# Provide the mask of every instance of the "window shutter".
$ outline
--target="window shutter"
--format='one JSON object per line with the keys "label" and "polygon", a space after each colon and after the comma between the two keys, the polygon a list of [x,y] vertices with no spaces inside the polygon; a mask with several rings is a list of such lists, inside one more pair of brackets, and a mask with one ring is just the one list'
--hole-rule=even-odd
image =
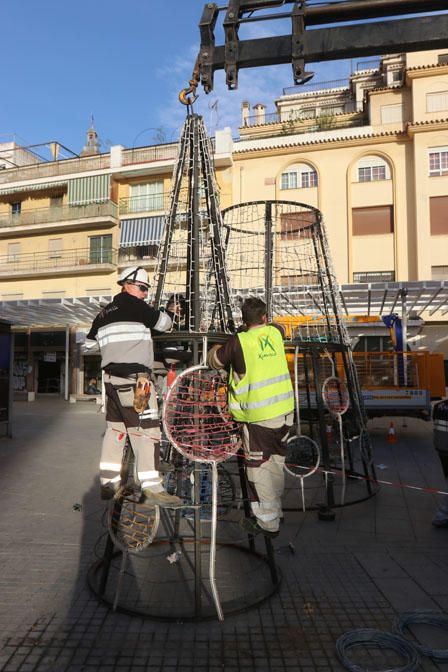
{"label": "window shutter", "polygon": [[430,227],[431,235],[441,235],[448,234],[448,196],[430,197]]}
{"label": "window shutter", "polygon": [[393,206],[374,206],[376,207],[358,208],[352,209],[353,231],[353,235],[377,235],[393,233],[394,229],[393,220]]}

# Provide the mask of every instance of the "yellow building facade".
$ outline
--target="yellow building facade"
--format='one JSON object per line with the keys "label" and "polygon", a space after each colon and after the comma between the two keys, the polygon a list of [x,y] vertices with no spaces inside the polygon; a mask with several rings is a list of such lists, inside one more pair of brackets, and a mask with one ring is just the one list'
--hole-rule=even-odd
{"label": "yellow building facade", "polygon": [[[275,114],[268,114],[261,102],[253,106],[254,115],[250,116],[250,103],[244,103],[239,140],[232,140],[230,128],[215,133],[214,158],[222,208],[244,202],[269,199],[294,201],[317,207],[323,214],[338,280],[341,284],[367,287],[382,283],[440,283],[439,293],[431,286],[429,308],[418,316],[426,321],[427,344],[448,354],[448,338],[443,340],[443,330],[448,330],[448,315],[434,309],[448,282],[448,55],[437,51],[387,56],[378,64],[358,68],[348,80],[285,90],[276,102]],[[16,335],[15,388],[18,395],[48,393],[84,396],[90,379],[100,376],[99,361],[82,357],[80,344],[92,315],[116,292],[118,275],[124,267],[137,263],[152,271],[155,266],[170,198],[171,178],[179,147],[174,143],[131,149],[115,146],[105,155],[98,152],[94,130],[90,128],[87,146],[79,157],[60,159],[53,150],[54,160],[11,165],[11,160],[0,171],[0,317],[12,321]],[[423,322],[415,321],[416,345]],[[431,340],[428,324],[439,337]]]}

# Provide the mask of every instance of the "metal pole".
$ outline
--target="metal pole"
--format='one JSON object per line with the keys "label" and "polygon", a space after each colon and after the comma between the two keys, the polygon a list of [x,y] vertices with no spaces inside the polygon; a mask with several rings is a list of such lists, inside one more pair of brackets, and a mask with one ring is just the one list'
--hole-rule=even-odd
{"label": "metal pole", "polygon": [[272,321],[273,314],[272,295],[272,290],[273,280],[272,276],[273,262],[273,243],[272,220],[272,202],[267,201],[265,208],[265,285],[266,293],[267,315],[268,322]]}
{"label": "metal pole", "polygon": [[217,518],[218,479],[218,475],[216,462],[212,462],[212,523],[211,528],[210,551],[209,572],[211,588],[219,621],[224,621],[224,617],[216,584],[215,574],[216,554],[216,540]]}
{"label": "metal pole", "polygon": [[67,324],[66,328],[65,351],[65,370],[64,393],[64,397],[66,401],[69,399],[69,356],[70,334],[70,328]]}
{"label": "metal pole", "polygon": [[401,289],[402,309],[402,334],[403,368],[403,385],[407,386],[408,382],[407,369],[407,332],[408,322],[407,299],[407,289]]}

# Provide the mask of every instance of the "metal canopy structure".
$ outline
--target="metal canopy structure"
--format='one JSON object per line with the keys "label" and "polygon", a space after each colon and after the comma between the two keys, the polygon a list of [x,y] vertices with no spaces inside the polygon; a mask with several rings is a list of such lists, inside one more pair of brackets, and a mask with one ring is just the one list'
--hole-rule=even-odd
{"label": "metal canopy structure", "polygon": [[340,290],[342,302],[346,315],[379,315],[392,313],[405,301],[408,314],[415,313],[420,317],[426,312],[431,316],[438,312],[443,316],[448,313],[448,281],[417,281],[415,282],[399,282],[377,283],[343,285]]}
{"label": "metal canopy structure", "polygon": [[90,324],[101,308],[112,300],[112,296],[93,296],[77,298],[58,298],[0,301],[0,319],[9,321],[13,327],[40,327],[51,328],[71,326],[86,326]]}
{"label": "metal canopy structure", "polygon": [[[405,298],[408,313],[416,313],[420,318],[425,312],[431,317],[437,313],[441,316],[448,315],[448,281],[418,281],[413,282],[396,282],[341,285],[339,289],[342,306],[346,317],[354,315],[372,316],[392,313],[402,306]],[[0,301],[0,319],[8,321],[15,327],[64,327],[68,325],[88,326],[101,308],[112,300],[112,296],[93,296],[91,297],[15,300],[11,301]],[[294,290],[278,292],[273,287],[274,315],[303,314],[303,307],[298,299],[304,288],[295,296]],[[257,295],[258,289],[251,289],[243,294]],[[312,297],[315,293],[315,286],[311,285],[307,288]],[[316,302],[316,315],[318,310]]]}

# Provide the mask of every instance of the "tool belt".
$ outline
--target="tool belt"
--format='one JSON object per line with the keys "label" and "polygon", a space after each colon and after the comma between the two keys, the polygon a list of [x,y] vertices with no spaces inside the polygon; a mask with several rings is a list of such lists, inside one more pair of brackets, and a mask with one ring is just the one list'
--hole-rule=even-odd
{"label": "tool belt", "polygon": [[127,384],[114,385],[120,404],[124,408],[134,408],[135,411],[140,414],[148,407],[148,403],[151,393],[150,373],[144,372],[140,373],[132,374],[125,377],[135,378],[136,382]]}

